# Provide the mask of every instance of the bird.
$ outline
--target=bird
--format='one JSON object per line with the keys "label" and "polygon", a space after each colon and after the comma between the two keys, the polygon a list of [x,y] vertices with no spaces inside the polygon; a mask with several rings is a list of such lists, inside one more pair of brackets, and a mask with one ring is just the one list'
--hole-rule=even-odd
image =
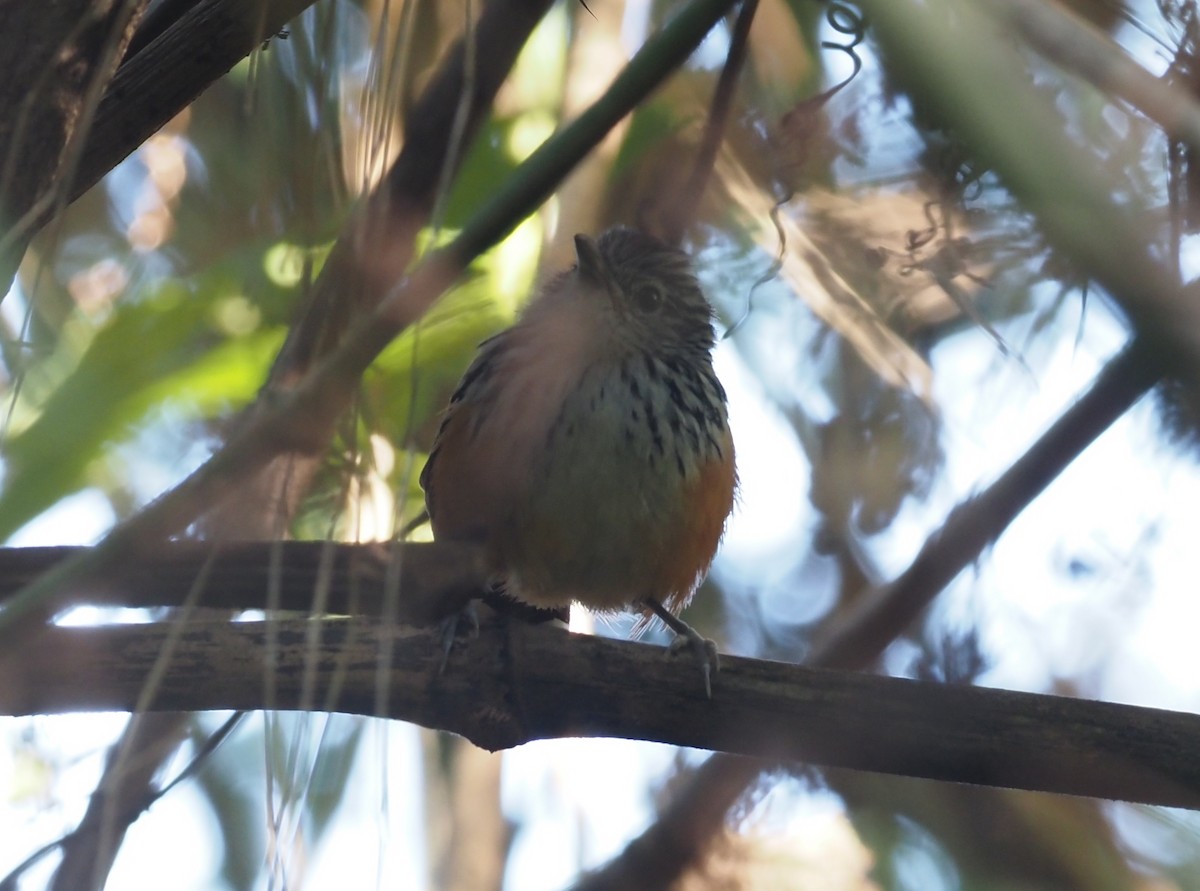
{"label": "bird", "polygon": [[639,630],[657,616],[677,634],[672,648],[694,647],[711,698],[711,674],[719,668],[715,646],[678,618],[709,569],[735,501],[737,474],[725,392],[712,367],[714,311],[700,287],[688,254],[638,230],[617,226],[594,238],[575,235],[576,264],[549,280],[509,328],[484,341],[451,397],[420,478],[435,541],[474,542],[484,547],[487,568],[509,599],[543,610],[559,610],[575,602],[602,614],[631,609],[642,613]]}

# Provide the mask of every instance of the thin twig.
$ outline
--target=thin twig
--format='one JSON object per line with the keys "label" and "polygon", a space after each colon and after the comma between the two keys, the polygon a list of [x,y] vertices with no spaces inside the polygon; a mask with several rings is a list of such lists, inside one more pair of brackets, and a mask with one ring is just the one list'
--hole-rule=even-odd
{"label": "thin twig", "polygon": [[[230,736],[245,716],[246,712],[235,712],[210,735],[189,762],[172,780],[153,792],[147,793],[144,798],[131,807],[132,813],[120,815],[128,824],[184,781],[189,779],[197,773],[216,749]],[[42,858],[56,850],[78,844],[85,833],[98,831],[96,824],[81,823],[77,828],[46,844],[31,854],[0,881],[0,891],[16,891],[22,875]]]}
{"label": "thin twig", "polygon": [[729,49],[712,97],[703,135],[696,152],[691,172],[685,185],[668,211],[661,237],[670,244],[679,244],[687,228],[692,222],[707,185],[726,130],[736,94],[737,82],[747,58],[750,29],[758,6],[758,0],[742,0],[731,36]]}

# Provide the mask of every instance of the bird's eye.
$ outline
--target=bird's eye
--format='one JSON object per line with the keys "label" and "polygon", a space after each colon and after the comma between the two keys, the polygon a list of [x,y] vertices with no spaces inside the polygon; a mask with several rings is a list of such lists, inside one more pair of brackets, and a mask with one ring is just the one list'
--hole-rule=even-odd
{"label": "bird's eye", "polygon": [[633,302],[638,309],[644,312],[652,312],[658,309],[663,302],[664,294],[662,287],[654,283],[644,283],[635,287],[632,293]]}

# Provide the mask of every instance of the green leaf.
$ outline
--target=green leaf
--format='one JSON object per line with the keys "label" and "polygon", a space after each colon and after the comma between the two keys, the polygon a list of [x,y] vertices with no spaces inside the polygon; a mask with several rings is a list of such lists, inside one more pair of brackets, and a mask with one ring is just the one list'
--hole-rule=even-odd
{"label": "green leaf", "polygon": [[[282,335],[275,331],[258,332],[211,347],[217,335],[210,324],[211,299],[201,299],[178,283],[169,283],[144,300],[122,304],[37,411],[25,405],[24,414],[33,418],[26,428],[10,438],[3,453],[6,461],[4,486],[0,496],[0,538],[6,538],[45,509],[86,484],[90,465],[104,456],[111,445],[127,437],[151,410],[173,400],[187,406],[196,417],[245,402],[254,394]],[[70,357],[55,355],[47,363],[59,367],[69,365]],[[63,351],[78,350],[78,344],[62,344]]]}

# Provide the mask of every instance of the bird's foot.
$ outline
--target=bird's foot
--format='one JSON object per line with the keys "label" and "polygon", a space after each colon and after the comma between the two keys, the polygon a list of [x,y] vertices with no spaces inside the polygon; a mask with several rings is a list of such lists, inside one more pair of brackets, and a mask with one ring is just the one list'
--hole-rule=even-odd
{"label": "bird's foot", "polygon": [[668,655],[673,656],[689,648],[701,669],[707,699],[712,699],[711,677],[720,670],[719,656],[715,642],[700,635],[696,630],[673,614],[655,599],[648,598],[644,601],[646,606],[674,632],[676,636],[668,648]]}

